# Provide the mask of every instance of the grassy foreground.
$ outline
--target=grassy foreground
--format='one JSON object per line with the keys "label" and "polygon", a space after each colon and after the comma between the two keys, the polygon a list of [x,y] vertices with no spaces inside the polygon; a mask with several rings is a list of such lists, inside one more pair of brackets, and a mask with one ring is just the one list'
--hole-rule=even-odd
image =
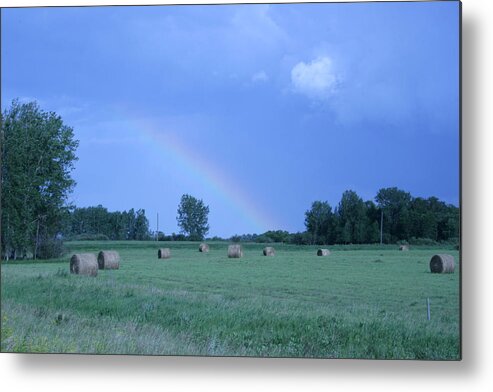
{"label": "grassy foreground", "polygon": [[[409,252],[399,252],[396,246],[331,247],[333,253],[327,257],[316,257],[316,247],[275,244],[276,257],[263,257],[261,244],[246,244],[244,259],[227,259],[225,243],[211,243],[209,254],[198,253],[198,243],[114,242],[69,242],[71,252],[118,250],[122,258],[120,270],[100,270],[96,278],[69,275],[69,257],[44,263],[8,263],[1,266],[1,351],[6,352],[31,352],[184,355],[357,358],[430,359],[457,360],[460,355],[459,259],[457,250],[413,247]],[[450,253],[456,258],[455,274],[430,274],[429,259],[436,253]],[[157,260],[157,248],[171,247],[172,259]],[[431,320],[427,320],[426,298],[431,301]]]}

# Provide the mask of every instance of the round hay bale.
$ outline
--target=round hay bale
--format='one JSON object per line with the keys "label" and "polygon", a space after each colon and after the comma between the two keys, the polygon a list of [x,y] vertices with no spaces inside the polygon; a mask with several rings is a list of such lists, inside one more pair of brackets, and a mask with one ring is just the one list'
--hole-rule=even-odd
{"label": "round hay bale", "polygon": [[119,269],[120,261],[120,257],[118,252],[116,251],[100,251],[98,255],[98,261],[99,269]]}
{"label": "round hay bale", "polygon": [[167,259],[171,257],[171,253],[169,248],[162,248],[158,250],[158,258],[161,259]]}
{"label": "round hay bale", "polygon": [[199,246],[199,252],[201,252],[205,253],[209,252],[209,245],[205,243],[201,243]]}
{"label": "round hay bale", "polygon": [[98,262],[95,254],[89,253],[83,253],[81,254],[75,254],[71,257],[70,262],[70,272],[73,274],[93,276],[97,276],[99,267],[98,266]]}
{"label": "round hay bale", "polygon": [[238,244],[228,245],[228,254],[227,252],[228,258],[239,258],[243,257],[243,251],[241,245]]}
{"label": "round hay bale", "polygon": [[431,273],[453,273],[455,269],[454,257],[452,255],[444,254],[437,254],[432,257],[430,261],[430,267]]}
{"label": "round hay bale", "polygon": [[317,256],[329,256],[330,254],[330,250],[328,249],[318,249],[317,254]]}
{"label": "round hay bale", "polygon": [[409,246],[407,245],[400,245],[399,248],[400,251],[409,251]]}
{"label": "round hay bale", "polygon": [[266,256],[274,256],[275,254],[275,249],[272,247],[265,247],[263,250],[263,255]]}

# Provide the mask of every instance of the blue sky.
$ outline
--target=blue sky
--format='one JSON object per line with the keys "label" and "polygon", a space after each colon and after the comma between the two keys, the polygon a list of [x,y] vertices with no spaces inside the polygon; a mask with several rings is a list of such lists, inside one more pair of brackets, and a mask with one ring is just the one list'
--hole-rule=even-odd
{"label": "blue sky", "polygon": [[2,9],[2,107],[7,108],[13,98],[37,101],[43,109],[58,112],[80,141],[74,177],[78,183],[69,200],[80,207],[101,204],[111,210],[144,208],[153,229],[159,212],[160,229],[166,233],[177,232],[176,211],[181,195],[188,192],[210,205],[210,235],[261,232],[271,229],[304,230],[304,214],[313,200],[326,200],[335,207],[346,189],[354,190],[366,200],[374,198],[379,188],[395,186],[421,197],[436,196],[449,203],[459,204],[459,4],[455,2],[424,2],[420,3],[376,3],[64,8]]}

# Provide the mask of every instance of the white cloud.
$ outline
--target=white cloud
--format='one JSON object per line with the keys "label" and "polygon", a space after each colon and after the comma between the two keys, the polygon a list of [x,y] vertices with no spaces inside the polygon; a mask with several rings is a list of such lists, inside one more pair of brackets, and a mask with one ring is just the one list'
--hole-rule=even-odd
{"label": "white cloud", "polygon": [[268,76],[264,70],[257,72],[253,75],[252,76],[252,82],[265,82],[269,80]]}
{"label": "white cloud", "polygon": [[303,94],[313,99],[325,99],[335,92],[338,80],[337,76],[334,71],[331,59],[327,55],[313,60],[308,64],[300,62],[293,67],[291,71],[291,81],[296,92]]}

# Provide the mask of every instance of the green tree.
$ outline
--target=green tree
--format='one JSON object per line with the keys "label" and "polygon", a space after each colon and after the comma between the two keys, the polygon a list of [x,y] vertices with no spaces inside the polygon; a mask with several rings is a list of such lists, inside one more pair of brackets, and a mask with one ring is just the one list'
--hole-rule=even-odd
{"label": "green tree", "polygon": [[188,194],[184,194],[181,199],[177,212],[177,221],[182,233],[188,236],[192,240],[202,240],[209,231],[208,219],[209,207],[204,204],[203,201],[196,198]]}
{"label": "green tree", "polygon": [[149,224],[143,209],[136,210],[110,212],[104,207],[100,205],[95,207],[75,208],[65,216],[64,220],[69,222],[64,223],[64,233],[67,237],[83,235],[101,235],[113,240],[144,240],[149,238]]}
{"label": "green tree", "polygon": [[375,199],[377,202],[379,208],[383,210],[384,218],[384,237],[389,239],[393,242],[409,238],[410,230],[411,227],[410,210],[412,198],[410,194],[395,187],[379,189]]}
{"label": "green tree", "polygon": [[135,238],[133,239],[140,240],[144,240],[149,239],[150,235],[149,234],[149,224],[147,219],[145,215],[145,210],[141,209],[140,209],[136,211],[135,226]]}
{"label": "green tree", "polygon": [[419,198],[412,199],[411,206],[409,213],[411,229],[411,236],[417,238],[428,238],[437,241],[445,241],[450,239],[459,237],[459,209],[452,205],[448,205],[435,197],[431,197],[427,199]]}
{"label": "green tree", "polygon": [[76,184],[71,177],[78,141],[74,139],[73,129],[64,124],[61,117],[52,112],[45,112],[34,102],[21,104],[15,99],[10,108],[3,113],[1,128],[1,184],[2,188],[1,197],[2,214],[1,221],[1,246],[3,258],[14,258],[25,257],[31,253],[35,259],[38,256],[55,256],[49,254],[37,255],[40,249],[49,249],[48,243],[53,242],[62,227],[62,219],[66,212],[66,198]]}
{"label": "green tree", "polygon": [[333,229],[333,216],[332,209],[328,202],[315,201],[309,210],[305,212],[305,225],[308,233],[310,233],[312,239],[311,244],[325,244],[329,243],[332,237]]}
{"label": "green tree", "polygon": [[289,236],[289,232],[281,230],[277,230],[275,231],[268,231],[263,234],[264,237],[266,237],[270,238],[272,242],[286,242]]}
{"label": "green tree", "polygon": [[366,240],[367,243],[376,243],[380,241],[380,216],[381,212],[380,211],[373,201],[365,201],[367,219]]}
{"label": "green tree", "polygon": [[341,235],[340,238],[340,242],[347,243],[362,243],[366,241],[367,233],[367,223],[366,206],[362,199],[357,194],[357,193],[351,190],[347,190],[343,194],[337,209],[338,221]]}

